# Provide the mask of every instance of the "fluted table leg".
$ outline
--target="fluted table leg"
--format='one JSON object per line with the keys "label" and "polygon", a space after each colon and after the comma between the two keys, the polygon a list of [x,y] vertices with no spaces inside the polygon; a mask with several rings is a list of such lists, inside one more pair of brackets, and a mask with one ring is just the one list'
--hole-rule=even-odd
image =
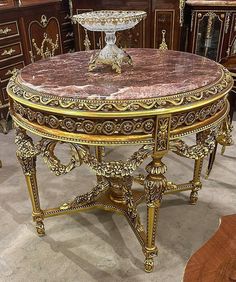
{"label": "fluted table leg", "polygon": [[146,168],[148,174],[144,182],[144,186],[145,190],[147,207],[147,231],[145,249],[144,251],[145,255],[145,264],[144,262],[146,272],[152,272],[154,265],[154,258],[157,254],[158,250],[155,244],[156,235],[157,227],[157,223],[160,205],[161,205],[162,195],[164,191],[167,184],[167,181],[164,174],[168,168],[161,162],[162,156],[157,153],[153,155],[153,160]]}
{"label": "fluted table leg", "polygon": [[167,170],[166,165],[162,161],[163,156],[168,153],[169,145],[170,119],[170,116],[156,117],[155,131],[154,140],[155,142],[152,157],[152,161],[147,165],[146,170],[148,174],[144,181],[144,186],[146,199],[147,209],[147,229],[146,240],[144,249],[145,259],[144,266],[146,272],[152,272],[154,265],[154,258],[157,254],[158,250],[155,244],[157,225],[158,215],[163,193],[164,193],[167,183],[166,177],[164,175]]}

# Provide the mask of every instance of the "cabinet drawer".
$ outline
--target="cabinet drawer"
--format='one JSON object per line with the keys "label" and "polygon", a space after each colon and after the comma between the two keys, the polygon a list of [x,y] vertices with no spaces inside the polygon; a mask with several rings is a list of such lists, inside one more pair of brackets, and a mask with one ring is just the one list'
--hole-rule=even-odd
{"label": "cabinet drawer", "polygon": [[20,62],[10,65],[6,66],[7,67],[0,68],[0,81],[3,82],[7,80],[13,75],[14,71],[22,69],[25,65],[24,61],[20,61]]}
{"label": "cabinet drawer", "polygon": [[14,58],[21,56],[23,54],[22,49],[21,43],[20,42],[16,42],[8,45],[2,46],[0,48],[0,62]]}
{"label": "cabinet drawer", "polygon": [[0,23],[0,40],[7,38],[16,37],[14,36],[19,36],[19,30],[17,21],[14,21],[10,22]]}

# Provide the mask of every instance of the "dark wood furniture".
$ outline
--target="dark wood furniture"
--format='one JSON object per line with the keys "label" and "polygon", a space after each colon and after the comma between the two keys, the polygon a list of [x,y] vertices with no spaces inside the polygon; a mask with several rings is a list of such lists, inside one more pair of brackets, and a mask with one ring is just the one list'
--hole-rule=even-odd
{"label": "dark wood furniture", "polygon": [[186,282],[213,282],[231,282],[236,281],[236,215],[229,215],[221,218],[221,223],[218,230],[212,238],[192,256],[188,262],[186,267],[183,281]]}
{"label": "dark wood furniture", "polygon": [[201,0],[186,0],[185,17],[185,22],[188,23],[188,34],[185,36],[188,37],[188,43],[185,50],[200,55],[201,55],[217,61],[236,52],[236,1],[228,0],[223,1]]}
{"label": "dark wood furniture", "polygon": [[230,72],[234,80],[234,84],[233,88],[230,92],[228,98],[228,99],[230,103],[230,111],[229,113],[231,121],[232,121],[233,117],[233,114],[236,109],[236,54],[235,54],[228,57],[224,58],[220,61],[221,64],[227,68]]}
{"label": "dark wood furniture", "polygon": [[[193,53],[210,58],[223,64],[225,67],[230,68],[231,73],[235,78],[236,72],[236,68],[233,66],[236,61],[233,56],[236,52],[236,1],[228,0],[223,1],[213,0],[187,0],[185,10],[185,24],[184,35],[187,43],[184,50]],[[235,88],[229,93],[230,111],[230,119],[232,120],[233,113],[235,109]],[[210,157],[207,172],[207,177],[208,177],[212,169],[217,148],[217,141],[216,146]],[[231,140],[228,140],[228,145],[231,145]],[[222,152],[224,151],[225,147],[223,147]]]}
{"label": "dark wood furniture", "polygon": [[21,1],[21,6],[12,3],[11,1],[0,1],[0,29],[0,131],[7,132],[8,108],[8,96],[6,92],[6,86],[10,78],[14,72],[22,68],[26,65],[34,61],[58,54],[74,51],[74,47],[73,28],[70,19],[69,1],[50,1],[26,1]]}
{"label": "dark wood furniture", "polygon": [[[102,0],[72,0],[73,6],[73,14],[82,13],[88,11],[107,9],[116,10],[143,10],[147,12],[147,16],[146,20],[141,22],[136,26],[133,29],[118,33],[118,44],[124,48],[131,48],[129,47],[141,48],[145,47],[158,48],[162,42],[164,33],[165,39],[168,49],[180,50],[181,44],[181,30],[183,23],[183,13],[185,0],[141,0],[143,1],[127,0],[108,1]],[[84,44],[85,38],[87,40],[85,31],[78,23],[75,27],[76,50],[85,50],[86,48]],[[91,43],[90,49],[94,49],[104,46],[104,41],[103,34],[88,32],[87,35]]]}

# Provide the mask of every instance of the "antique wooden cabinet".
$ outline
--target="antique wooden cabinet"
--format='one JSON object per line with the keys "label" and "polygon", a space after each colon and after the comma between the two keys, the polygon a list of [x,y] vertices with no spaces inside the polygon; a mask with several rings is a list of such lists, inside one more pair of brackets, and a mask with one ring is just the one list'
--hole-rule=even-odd
{"label": "antique wooden cabinet", "polygon": [[[147,18],[134,27],[133,29],[117,33],[117,44],[124,48],[131,47],[145,47],[158,48],[164,39],[169,49],[179,50],[181,47],[181,30],[183,23],[183,13],[185,0],[142,0],[138,1],[134,0],[118,0],[114,1],[104,0],[72,0],[73,6],[73,13],[77,14],[89,11],[106,9],[115,10],[143,10],[147,12]],[[104,43],[104,35],[101,33],[94,33],[84,30],[80,25],[76,24],[75,30],[76,48],[78,50],[85,50],[88,38],[91,44],[90,48],[93,49],[103,47]]]}
{"label": "antique wooden cabinet", "polygon": [[186,50],[193,53],[204,56],[214,60],[219,61],[223,58],[236,52],[236,1],[228,0],[223,1],[201,0],[187,0],[185,12],[186,24],[188,21],[188,46]]}
{"label": "antique wooden cabinet", "polygon": [[69,9],[69,1],[34,1],[22,0],[20,6],[15,4],[15,6],[9,1],[5,1],[0,8],[0,131],[7,132],[8,106],[8,97],[6,91],[6,85],[13,72],[22,68],[26,65],[37,60],[46,58],[46,57],[73,51],[74,45],[73,28],[71,24],[70,17],[71,13]]}

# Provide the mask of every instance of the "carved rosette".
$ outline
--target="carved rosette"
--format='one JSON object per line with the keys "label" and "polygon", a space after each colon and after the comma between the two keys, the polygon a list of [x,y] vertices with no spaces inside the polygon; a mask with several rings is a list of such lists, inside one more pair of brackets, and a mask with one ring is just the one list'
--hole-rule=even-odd
{"label": "carved rosette", "polygon": [[51,115],[46,114],[21,105],[20,103],[14,102],[13,107],[14,107],[14,111],[22,117],[27,119],[31,122],[33,122],[42,126],[46,126],[53,129],[57,129],[68,132],[84,133],[88,134],[92,134],[99,135],[97,134],[112,135],[116,134],[129,135],[138,133],[143,134],[151,134],[154,129],[154,120],[151,118],[139,118],[127,119],[99,120],[95,120],[83,118],[75,118],[63,116]]}

